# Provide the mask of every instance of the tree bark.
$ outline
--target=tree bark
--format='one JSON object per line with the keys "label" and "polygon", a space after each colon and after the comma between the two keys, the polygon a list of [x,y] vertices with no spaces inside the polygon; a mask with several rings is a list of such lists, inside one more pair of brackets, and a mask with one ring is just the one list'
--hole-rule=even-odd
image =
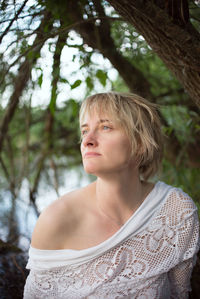
{"label": "tree bark", "polygon": [[[169,11],[164,10],[164,4],[159,6],[155,4],[156,2],[163,3],[165,1],[152,1],[148,0],[144,1],[138,0],[108,0],[108,1],[124,19],[133,25],[140,34],[144,37],[147,42],[163,61],[180,82],[198,107],[200,107],[200,58],[200,34],[185,17],[169,15]],[[182,1],[180,1],[178,5],[180,6]]]}
{"label": "tree bark", "polygon": [[32,66],[34,65],[37,59],[38,53],[42,47],[44,43],[48,37],[48,35],[47,34],[45,38],[45,27],[48,23],[49,25],[49,20],[51,16],[49,12],[44,15],[44,16],[43,20],[42,20],[40,25],[36,31],[37,35],[33,44],[32,49],[32,58],[31,58],[27,56],[25,60],[21,65],[19,68],[18,75],[15,79],[14,82],[14,90],[10,98],[8,106],[4,116],[1,123],[0,130],[0,152],[1,152],[4,140],[8,130],[9,124],[13,117],[21,96],[29,80],[31,73]]}

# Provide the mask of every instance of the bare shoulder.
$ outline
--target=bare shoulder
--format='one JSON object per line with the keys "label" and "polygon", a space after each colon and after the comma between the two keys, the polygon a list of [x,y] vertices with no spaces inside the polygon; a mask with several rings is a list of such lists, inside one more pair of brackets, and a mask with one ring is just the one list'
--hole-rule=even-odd
{"label": "bare shoulder", "polygon": [[88,186],[83,188],[76,190],[65,195],[56,200],[43,211],[39,217],[34,230],[32,237],[31,246],[35,248],[51,250],[52,249],[62,249],[63,240],[67,237],[66,236],[70,237],[70,235],[74,233],[81,222],[84,214],[83,211],[87,209],[88,195]]}

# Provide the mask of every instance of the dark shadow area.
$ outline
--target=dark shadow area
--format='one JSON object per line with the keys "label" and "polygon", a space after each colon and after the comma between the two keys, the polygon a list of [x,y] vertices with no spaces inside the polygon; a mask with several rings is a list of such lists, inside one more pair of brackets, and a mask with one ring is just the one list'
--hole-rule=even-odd
{"label": "dark shadow area", "polygon": [[198,253],[197,261],[195,266],[193,270],[191,282],[191,285],[192,291],[189,298],[192,299],[199,299],[200,297],[200,250]]}
{"label": "dark shadow area", "polygon": [[27,254],[21,251],[20,249],[13,245],[11,245],[0,240],[0,299],[19,299],[23,298],[23,291],[26,278],[29,272],[25,269],[27,261]]}

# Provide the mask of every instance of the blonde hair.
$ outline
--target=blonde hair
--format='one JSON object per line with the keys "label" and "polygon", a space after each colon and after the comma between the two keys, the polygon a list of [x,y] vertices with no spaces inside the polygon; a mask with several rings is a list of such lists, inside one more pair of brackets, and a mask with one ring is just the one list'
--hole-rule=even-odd
{"label": "blonde hair", "polygon": [[141,177],[146,180],[150,177],[156,174],[161,163],[163,150],[163,140],[161,130],[161,125],[157,110],[157,106],[138,95],[125,93],[111,92],[101,93],[90,96],[83,101],[80,111],[80,124],[81,124],[86,113],[91,112],[95,109],[99,113],[105,113],[110,115],[113,119],[119,123],[129,138],[131,146],[131,154],[134,155],[138,162],[139,172]]}

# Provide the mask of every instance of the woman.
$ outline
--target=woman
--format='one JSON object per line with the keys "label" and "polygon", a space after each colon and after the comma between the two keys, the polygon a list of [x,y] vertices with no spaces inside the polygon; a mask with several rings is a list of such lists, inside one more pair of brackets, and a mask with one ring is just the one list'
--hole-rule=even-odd
{"label": "woman", "polygon": [[95,95],[88,98],[83,102],[80,112],[80,125],[82,138],[81,145],[81,152],[85,171],[96,176],[97,180],[85,187],[65,195],[51,204],[40,216],[33,233],[27,268],[31,270],[25,285],[24,298],[103,298],[148,298],[152,299],[177,298],[188,298],[191,272],[195,262],[199,244],[199,233],[197,209],[190,197],[181,190],[159,181],[154,184],[147,180],[157,173],[162,158],[162,139],[160,122],[154,105],[136,95],[109,92]]}

